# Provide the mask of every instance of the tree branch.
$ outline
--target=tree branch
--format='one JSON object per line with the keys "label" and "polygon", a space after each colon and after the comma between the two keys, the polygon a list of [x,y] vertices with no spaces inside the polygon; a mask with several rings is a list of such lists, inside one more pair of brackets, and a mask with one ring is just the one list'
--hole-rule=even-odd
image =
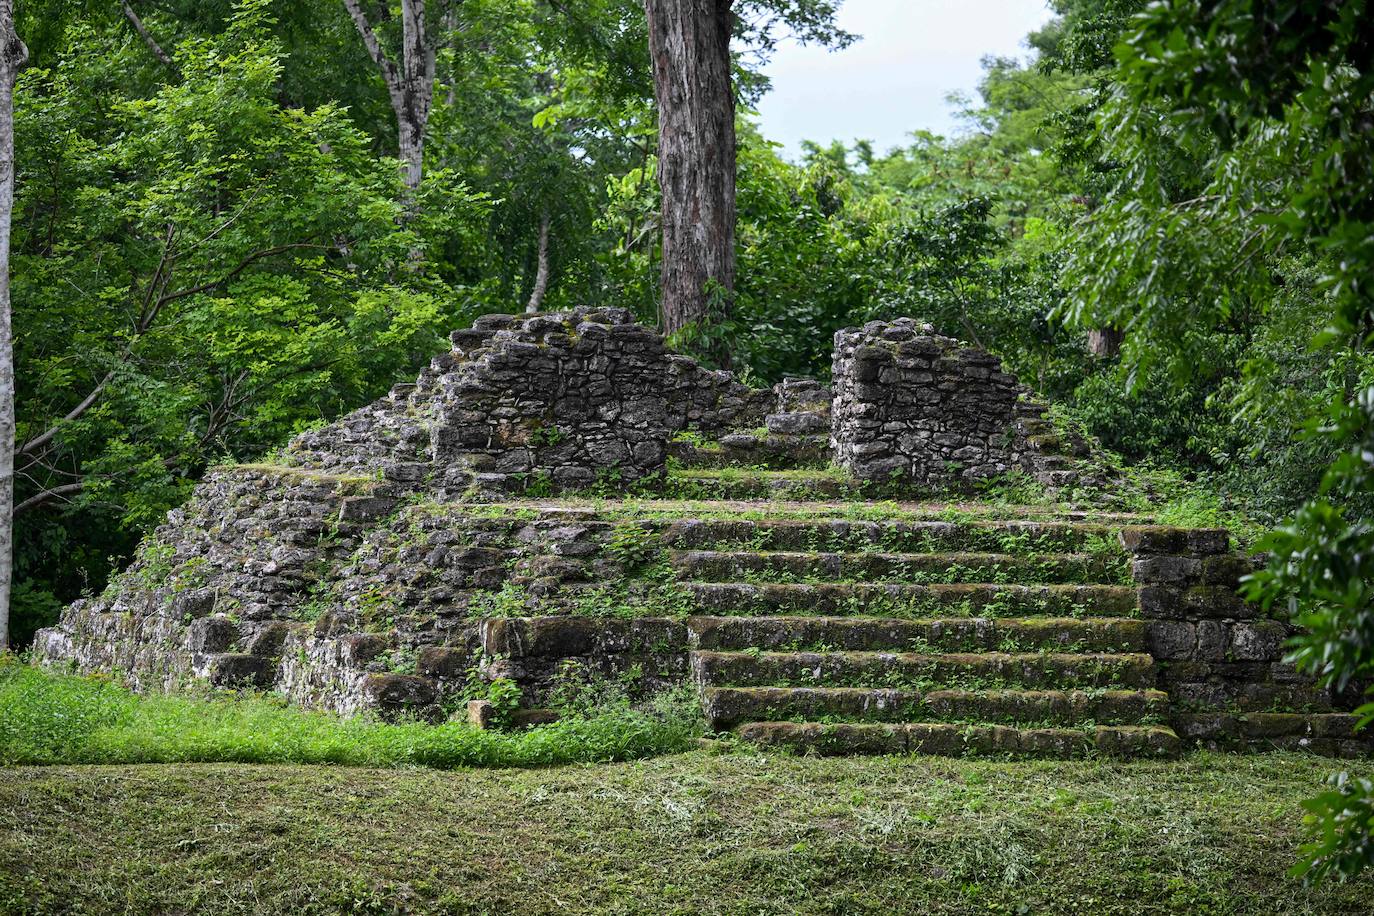
{"label": "tree branch", "polygon": [[331,246],[308,243],[291,243],[254,252],[245,258],[235,267],[220,278],[200,284],[196,286],[163,295],[158,299],[154,313],[164,305],[175,300],[200,293],[228,283],[249,266],[260,259],[291,250],[304,249],[333,250]]}
{"label": "tree branch", "polygon": [[121,5],[124,16],[130,23],[149,49],[159,61],[176,72],[177,68],[173,60],[161,47],[148,31],[139,17],[127,0],[123,1]]}
{"label": "tree branch", "polygon": [[365,14],[357,0],[343,0],[344,4],[349,12],[369,54],[379,69],[394,101],[401,91],[400,75],[395,65],[387,56],[382,47]]}
{"label": "tree branch", "polygon": [[45,490],[19,503],[14,507],[13,514],[15,516],[42,505],[52,500],[81,492],[87,486],[83,480],[75,483],[67,484]]}
{"label": "tree branch", "polygon": [[78,418],[86,412],[97,400],[114,376],[114,372],[110,370],[85,398],[63,417],[41,434],[23,443],[15,452],[16,456],[25,455],[35,452],[45,446],[55,437],[61,426]]}
{"label": "tree branch", "polygon": [[[227,283],[257,260],[289,250],[305,248],[326,249],[330,247],[308,243],[297,243],[273,247],[252,253],[222,277],[187,289],[159,296],[148,309],[147,299],[151,296],[158,279],[163,273],[172,236],[172,228],[169,224],[163,258],[149,284],[149,289],[145,299],[145,307],[135,324],[135,338],[147,331],[163,306],[172,301],[202,292]],[[80,417],[93,406],[112,380],[116,373],[111,369],[80,403],[41,434],[27,441],[16,449],[15,455],[31,455],[51,442],[62,426]]]}

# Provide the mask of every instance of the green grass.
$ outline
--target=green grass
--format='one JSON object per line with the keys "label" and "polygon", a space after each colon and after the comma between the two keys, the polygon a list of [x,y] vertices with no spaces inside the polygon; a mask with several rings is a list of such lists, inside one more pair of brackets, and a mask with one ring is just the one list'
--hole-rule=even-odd
{"label": "green grass", "polygon": [[642,712],[621,704],[589,717],[570,716],[558,722],[517,733],[481,731],[459,722],[434,726],[417,722],[389,724],[363,718],[346,719],[290,707],[278,698],[260,695],[136,695],[107,679],[61,675],[0,658],[0,765],[73,763],[100,764],[211,762],[330,764],[375,767],[531,766],[573,762],[622,760],[682,750],[693,745],[702,728],[694,702],[664,702],[656,709]]}
{"label": "green grass", "polygon": [[1368,914],[1374,879],[1308,889],[1286,876],[1302,832],[1298,800],[1317,791],[1330,761],[1288,754],[1249,757],[1198,753],[1177,762],[1110,763],[919,758],[814,759],[740,751],[722,755],[695,752],[636,762],[523,770],[396,770],[207,764],[0,769],[0,914],[212,913],[217,914],[756,914],[952,913],[1117,914]]}

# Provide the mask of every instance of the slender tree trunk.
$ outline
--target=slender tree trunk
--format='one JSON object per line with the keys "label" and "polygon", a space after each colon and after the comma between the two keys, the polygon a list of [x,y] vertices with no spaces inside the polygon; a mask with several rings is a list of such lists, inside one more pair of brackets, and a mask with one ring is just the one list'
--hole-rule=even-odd
{"label": "slender tree trunk", "polygon": [[398,112],[398,156],[401,161],[404,172],[404,183],[408,192],[414,192],[420,185],[423,175],[424,134],[425,128],[424,123],[411,120],[401,120]]}
{"label": "slender tree trunk", "polygon": [[535,313],[539,311],[547,290],[549,274],[549,250],[550,214],[547,208],[542,211],[538,243],[538,264],[533,288],[526,309],[526,313]]}
{"label": "slender tree trunk", "polygon": [[27,60],[27,49],[14,30],[14,0],[0,0],[0,652],[8,647],[11,590],[13,571],[14,450],[16,429],[15,390],[9,272],[11,220],[13,208],[15,152],[13,125],[13,94],[17,74]]}
{"label": "slender tree trunk", "polygon": [[644,0],[659,116],[658,178],[662,197],[661,311],[663,328],[669,334],[695,322],[709,322],[713,295],[722,296],[727,309],[735,286],[735,181],[736,159],[733,94],[729,45],[733,19],[730,0]]}
{"label": "slender tree trunk", "polygon": [[149,32],[140,18],[128,1],[121,3],[123,14],[149,49],[158,60],[169,68],[176,69],[173,59],[164,50]]}
{"label": "slender tree trunk", "polygon": [[425,0],[402,0],[402,29],[401,88],[398,105],[393,101],[400,129],[400,157],[405,165],[407,190],[414,191],[422,180],[423,151],[428,118],[431,110],[435,72],[435,46],[426,36],[425,13]]}

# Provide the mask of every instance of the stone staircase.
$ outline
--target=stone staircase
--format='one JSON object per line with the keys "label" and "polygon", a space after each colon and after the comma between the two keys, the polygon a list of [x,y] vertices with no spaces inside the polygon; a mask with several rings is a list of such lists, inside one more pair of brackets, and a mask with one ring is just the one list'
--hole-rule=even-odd
{"label": "stone staircase", "polygon": [[[696,612],[687,620],[690,666],[710,727],[757,743],[813,753],[987,753],[1061,757],[1098,753],[1120,756],[1173,756],[1182,744],[1168,724],[1169,698],[1161,689],[1117,531],[1131,516],[1074,512],[1068,520],[978,519],[956,509],[948,520],[859,519],[826,500],[862,497],[852,483],[813,464],[810,451],[785,443],[747,452],[729,435],[718,444],[697,443],[675,452],[677,490],[738,501],[739,518],[677,519],[661,535],[668,563]],[[774,442],[783,431],[796,438],[814,435],[808,422],[771,422],[755,442]],[[1024,422],[1038,434],[1040,415],[1029,409]],[[787,517],[798,505],[812,507],[808,518]],[[784,457],[759,468],[758,455]],[[822,416],[815,410],[780,417]]]}

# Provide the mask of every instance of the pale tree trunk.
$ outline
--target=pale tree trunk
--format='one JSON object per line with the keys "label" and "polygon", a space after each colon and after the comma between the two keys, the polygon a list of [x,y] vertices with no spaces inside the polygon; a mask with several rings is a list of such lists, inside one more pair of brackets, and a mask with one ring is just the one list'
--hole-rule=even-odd
{"label": "pale tree trunk", "polygon": [[644,0],[659,117],[658,177],[662,198],[661,308],[663,329],[669,333],[710,318],[710,287],[719,287],[727,308],[735,285],[735,181],[736,159],[733,94],[729,45],[733,19],[730,0]]}
{"label": "pale tree trunk", "polygon": [[367,49],[383,78],[397,122],[398,134],[398,156],[402,163],[406,189],[412,193],[418,188],[422,179],[425,135],[432,102],[435,73],[435,44],[427,34],[425,19],[425,0],[401,0],[402,41],[399,67],[384,50],[358,0],[343,0]]}
{"label": "pale tree trunk", "polygon": [[533,288],[526,307],[526,313],[535,313],[539,311],[547,290],[549,274],[549,250],[550,214],[546,208],[542,213],[538,241],[538,250],[537,269]]}
{"label": "pale tree trunk", "polygon": [[1108,327],[1097,329],[1090,329],[1088,333],[1087,345],[1090,354],[1095,358],[1106,359],[1115,357],[1119,352],[1124,335],[1121,330],[1113,327]]}
{"label": "pale tree trunk", "polygon": [[13,95],[17,74],[27,60],[27,49],[14,30],[14,0],[0,0],[0,652],[8,647],[13,558],[14,455],[16,425],[15,388],[9,272],[11,221],[13,208],[15,152],[13,125]]}

